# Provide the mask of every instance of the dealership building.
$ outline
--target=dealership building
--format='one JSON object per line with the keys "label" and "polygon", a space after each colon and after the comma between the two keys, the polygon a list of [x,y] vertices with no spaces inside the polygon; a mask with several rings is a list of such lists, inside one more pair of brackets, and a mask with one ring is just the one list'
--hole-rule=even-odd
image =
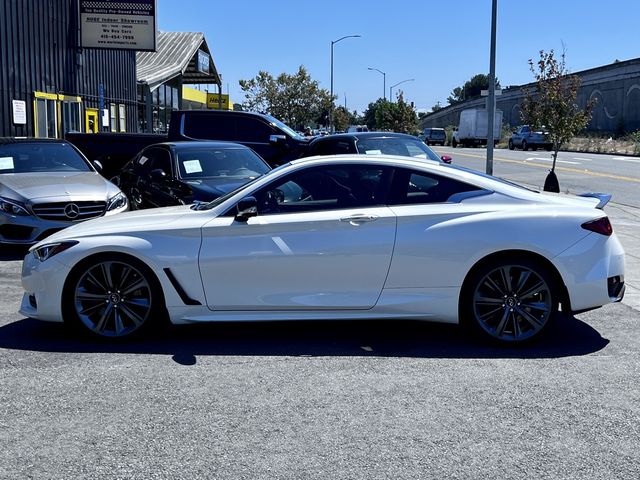
{"label": "dealership building", "polygon": [[[0,0],[0,57],[3,67],[0,71],[0,136],[28,136],[48,138],[62,138],[66,132],[163,132],[167,131],[171,110],[184,108],[231,108],[228,97],[221,93],[221,79],[203,34],[188,32],[157,32],[156,0],[115,1],[65,0]],[[201,85],[204,91],[184,86]]]}

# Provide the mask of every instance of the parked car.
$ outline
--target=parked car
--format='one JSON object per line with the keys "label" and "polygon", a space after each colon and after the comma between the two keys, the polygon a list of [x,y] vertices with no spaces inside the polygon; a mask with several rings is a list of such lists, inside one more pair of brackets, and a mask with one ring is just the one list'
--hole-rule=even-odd
{"label": "parked car", "polygon": [[[274,170],[210,203],[133,212],[85,223],[56,234],[31,248],[24,260],[22,284],[25,291],[19,313],[32,318],[67,323],[87,334],[102,337],[124,337],[143,332],[167,315],[172,323],[198,323],[209,321],[359,319],[406,319],[468,324],[483,338],[514,344],[537,338],[554,319],[559,303],[566,312],[589,310],[622,299],[624,292],[624,251],[602,209],[607,199],[551,195],[535,192],[475,171],[424,160],[381,155],[345,155],[300,159]],[[295,199],[281,192],[298,190]]]}
{"label": "parked car", "polygon": [[451,163],[451,157],[445,155],[441,157],[416,137],[406,134],[387,132],[363,132],[359,133],[347,133],[333,135],[312,140],[305,156],[322,155],[331,155],[349,153],[372,155],[387,154],[421,158],[440,162]]}
{"label": "parked car", "polygon": [[128,209],[127,199],[119,188],[101,176],[80,152],[69,143],[62,140],[27,138],[0,138],[0,244],[31,245],[60,230],[88,219],[119,213]]}
{"label": "parked car", "polygon": [[424,141],[428,145],[434,145],[438,144],[444,147],[446,140],[446,131],[442,128],[425,128],[419,138]]}
{"label": "parked car", "polygon": [[269,171],[269,165],[250,149],[242,145],[229,142],[187,141],[183,142],[168,142],[152,145],[144,149],[124,166],[119,177],[119,185],[129,198],[132,209],[138,209],[185,204],[189,204],[195,201],[208,202],[225,194]]}
{"label": "parked car", "polygon": [[530,148],[535,151],[538,148],[543,148],[549,152],[552,148],[552,144],[548,138],[548,133],[543,129],[536,130],[528,125],[524,125],[515,130],[514,130],[508,143],[508,148],[513,151],[516,147],[520,148],[524,151],[526,151]]}

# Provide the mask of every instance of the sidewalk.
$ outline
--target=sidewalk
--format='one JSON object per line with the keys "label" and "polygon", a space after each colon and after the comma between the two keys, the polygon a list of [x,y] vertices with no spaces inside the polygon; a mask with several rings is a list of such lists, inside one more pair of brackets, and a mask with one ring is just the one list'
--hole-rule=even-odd
{"label": "sidewalk", "polygon": [[640,311],[640,209],[611,202],[603,208],[609,217],[615,232],[623,246],[626,254],[626,264],[625,279],[626,291],[622,303]]}

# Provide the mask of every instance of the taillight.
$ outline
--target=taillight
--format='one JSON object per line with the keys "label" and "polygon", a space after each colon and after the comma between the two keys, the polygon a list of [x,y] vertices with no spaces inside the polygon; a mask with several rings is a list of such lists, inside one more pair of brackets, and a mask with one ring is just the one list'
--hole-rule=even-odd
{"label": "taillight", "polygon": [[581,225],[584,229],[607,236],[611,236],[613,232],[613,228],[607,216],[598,219],[586,222]]}

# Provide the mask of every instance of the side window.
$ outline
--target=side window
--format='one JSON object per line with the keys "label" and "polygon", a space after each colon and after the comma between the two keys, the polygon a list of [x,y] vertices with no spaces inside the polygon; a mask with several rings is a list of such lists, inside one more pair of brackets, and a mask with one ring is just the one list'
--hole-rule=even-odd
{"label": "side window", "polygon": [[199,114],[191,112],[184,117],[184,132],[187,136],[198,139],[220,140],[227,141],[236,139],[236,121],[234,115],[220,114]]}
{"label": "side window", "polygon": [[144,163],[149,164],[148,169],[149,171],[158,169],[163,170],[168,177],[173,177],[173,171],[172,171],[170,155],[168,151],[164,149],[158,148],[155,148],[145,151],[145,156],[148,157],[148,161]]}
{"label": "side window", "polygon": [[258,201],[258,213],[262,215],[269,214],[292,213],[349,208],[381,205],[385,204],[386,190],[390,173],[389,168],[348,165],[336,167],[317,167],[294,173],[263,188],[255,194]]}
{"label": "side window", "polygon": [[314,146],[313,155],[330,155],[352,153],[356,153],[355,149],[349,141],[345,139],[341,139],[337,140],[335,139],[330,138],[317,142]]}
{"label": "side window", "polygon": [[394,177],[394,183],[391,204],[402,205],[421,204],[438,203],[447,202],[452,195],[459,193],[480,190],[478,187],[444,177],[437,175],[414,171],[399,169]]}
{"label": "side window", "polygon": [[284,133],[278,131],[266,123],[256,118],[248,117],[237,117],[237,135],[235,140],[242,142],[268,143],[271,135],[282,134]]}

